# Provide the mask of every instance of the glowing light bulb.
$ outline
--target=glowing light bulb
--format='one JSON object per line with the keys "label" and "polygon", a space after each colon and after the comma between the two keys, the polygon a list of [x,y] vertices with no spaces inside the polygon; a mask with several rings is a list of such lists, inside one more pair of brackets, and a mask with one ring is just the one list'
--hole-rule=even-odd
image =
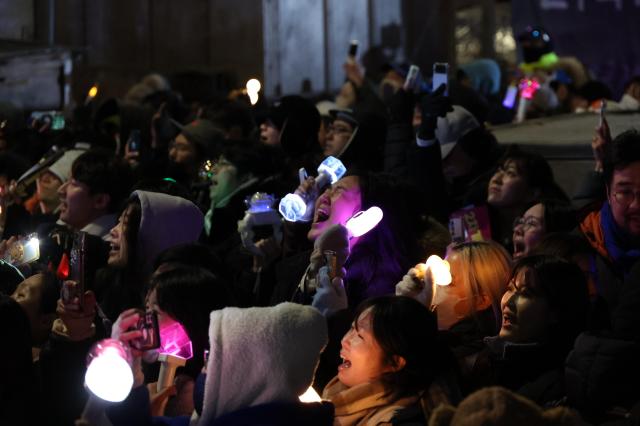
{"label": "glowing light bulb", "polygon": [[309,387],[303,394],[299,396],[300,403],[301,402],[306,403],[321,402],[322,400],[318,393],[312,388],[314,387]]}
{"label": "glowing light bulb", "polygon": [[365,234],[374,228],[383,219],[383,212],[379,207],[374,206],[364,211],[360,211],[350,218],[345,225],[348,230],[351,237],[359,237]]}
{"label": "glowing light bulb", "polygon": [[[279,203],[278,209],[282,216],[288,221],[295,222],[301,220],[307,212],[307,202],[312,200],[306,200],[301,195],[294,193],[289,193]],[[343,176],[346,172],[346,168],[340,160],[334,157],[329,156],[322,162],[318,168],[318,175],[315,182],[316,188],[321,188],[327,184],[333,184]]]}
{"label": "glowing light bulb", "polygon": [[255,79],[251,79],[247,81],[246,86],[247,95],[249,96],[251,104],[254,105],[256,104],[259,98],[259,92],[261,89],[261,84],[259,80]]}
{"label": "glowing light bulb", "polygon": [[88,97],[91,98],[92,98],[96,97],[98,93],[98,89],[97,85],[93,85],[90,89],[88,93]]}
{"label": "glowing light bulb", "polygon": [[433,280],[437,285],[444,286],[449,285],[452,281],[450,270],[450,266],[448,261],[444,260],[436,255],[432,255],[427,259],[426,263],[426,267],[431,270]]}
{"label": "glowing light bulb", "polygon": [[123,343],[118,340],[112,339],[104,339],[94,345],[89,354],[89,364],[85,376],[85,384],[90,391],[96,396],[103,400],[111,402],[118,402],[122,401],[129,395],[134,381],[133,374],[130,364],[131,356],[129,350]]}

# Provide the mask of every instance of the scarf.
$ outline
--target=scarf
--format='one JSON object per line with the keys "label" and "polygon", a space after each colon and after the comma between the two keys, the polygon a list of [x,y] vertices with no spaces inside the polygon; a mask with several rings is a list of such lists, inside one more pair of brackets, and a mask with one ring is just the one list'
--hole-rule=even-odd
{"label": "scarf", "polygon": [[334,426],[371,425],[391,424],[392,419],[398,410],[405,408],[417,402],[417,397],[407,397],[396,400],[390,395],[385,395],[386,391],[382,383],[378,381],[350,387],[343,385],[336,376],[328,383],[323,392],[322,398],[330,401],[334,404],[335,410]]}
{"label": "scarf", "polygon": [[620,268],[624,273],[626,278],[631,268],[640,257],[640,245],[637,238],[631,237],[622,229],[616,224],[609,203],[606,201],[600,211],[602,229],[604,236],[604,242],[608,253],[616,268]]}

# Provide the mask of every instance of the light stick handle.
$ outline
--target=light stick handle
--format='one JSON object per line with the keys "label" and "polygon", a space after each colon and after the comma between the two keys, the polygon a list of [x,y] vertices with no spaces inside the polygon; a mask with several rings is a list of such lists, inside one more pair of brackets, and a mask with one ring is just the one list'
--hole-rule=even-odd
{"label": "light stick handle", "polygon": [[91,425],[97,425],[102,423],[102,419],[104,415],[104,412],[106,405],[105,401],[102,400],[90,393],[82,413],[81,418]]}
{"label": "light stick handle", "polygon": [[177,368],[185,365],[186,361],[185,359],[171,355],[161,354],[158,359],[161,363],[159,375],[157,383],[157,391],[159,392],[168,387],[173,383],[175,376]]}

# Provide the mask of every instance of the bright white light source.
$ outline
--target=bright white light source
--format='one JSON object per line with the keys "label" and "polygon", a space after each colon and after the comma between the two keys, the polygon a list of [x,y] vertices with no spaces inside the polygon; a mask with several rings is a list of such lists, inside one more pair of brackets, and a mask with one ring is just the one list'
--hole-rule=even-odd
{"label": "bright white light source", "polygon": [[[328,155],[318,167],[318,175],[315,182],[316,188],[319,189],[328,184],[333,184],[343,176],[346,172],[346,168],[340,160]],[[289,193],[279,202],[279,211],[287,221],[295,222],[300,220],[305,215],[307,208],[307,201],[300,195],[293,193]]]}
{"label": "bright white light source", "polygon": [[368,210],[359,212],[349,219],[345,225],[348,230],[351,237],[359,237],[365,234],[374,228],[383,219],[383,212],[378,206],[372,206]]}
{"label": "bright white light source", "polygon": [[432,255],[427,259],[426,263],[426,267],[431,270],[433,280],[437,285],[444,286],[449,285],[452,281],[450,270],[450,266],[448,261],[442,259],[436,255]]}
{"label": "bright white light source", "polygon": [[312,388],[314,387],[309,387],[305,393],[299,396],[299,400],[304,403],[321,402],[322,400],[318,393]]}
{"label": "bright white light source", "polygon": [[129,395],[134,381],[133,374],[129,361],[129,355],[124,345],[119,341],[112,339],[106,339],[97,343],[92,349],[89,356],[90,361],[85,376],[85,384],[92,393],[103,400],[111,402],[118,402],[122,401]]}
{"label": "bright white light source", "polygon": [[255,79],[251,79],[247,81],[246,86],[247,95],[249,96],[251,104],[254,105],[257,103],[259,96],[259,92],[261,89],[261,84],[259,80]]}

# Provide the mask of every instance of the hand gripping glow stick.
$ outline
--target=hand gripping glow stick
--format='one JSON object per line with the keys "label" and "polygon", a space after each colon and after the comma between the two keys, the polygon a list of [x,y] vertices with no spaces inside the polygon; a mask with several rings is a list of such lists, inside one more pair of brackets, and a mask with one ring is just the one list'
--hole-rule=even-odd
{"label": "hand gripping glow stick", "polygon": [[130,393],[134,380],[131,365],[132,357],[129,348],[119,340],[111,339],[105,339],[96,343],[91,349],[87,358],[88,366],[85,375],[85,385],[91,393],[83,410],[82,417],[91,424],[97,424],[101,420],[106,403],[123,401]]}
{"label": "hand gripping glow stick", "polygon": [[[300,221],[304,216],[307,211],[307,203],[314,200],[310,199],[309,194],[288,193],[280,202],[279,207],[279,211],[286,220],[293,222]],[[318,175],[315,181],[315,186],[318,190],[327,184],[333,184],[343,176],[346,172],[346,168],[341,161],[334,157],[329,156],[322,162],[318,168]]]}
{"label": "hand gripping glow stick", "polygon": [[193,357],[193,352],[192,343],[181,324],[177,322],[170,326],[166,327],[160,329],[161,346],[158,358],[161,364],[157,385],[157,391],[159,392],[172,384],[175,377],[176,369],[181,366],[185,365],[187,360]]}

